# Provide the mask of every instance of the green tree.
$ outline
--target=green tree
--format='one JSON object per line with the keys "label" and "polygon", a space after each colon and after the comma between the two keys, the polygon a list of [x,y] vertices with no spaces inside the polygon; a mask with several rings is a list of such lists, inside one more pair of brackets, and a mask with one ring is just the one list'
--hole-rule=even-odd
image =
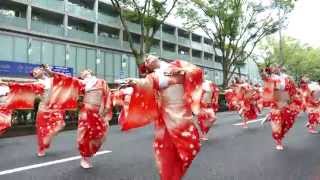
{"label": "green tree", "polygon": [[[280,25],[284,20],[286,16],[284,15],[277,19],[278,9],[275,5],[275,1],[270,1],[271,3],[267,4],[254,0],[187,0],[178,6],[178,15],[187,20],[186,21],[185,26],[190,29],[201,29],[213,42],[213,49],[217,55],[216,48],[221,50],[222,54],[222,60],[221,62],[223,70],[223,87],[225,88],[239,65],[244,64],[247,59],[251,56],[258,43],[265,37],[278,31]],[[292,9],[294,4],[294,0],[282,0],[276,2],[281,3],[281,9]],[[282,12],[288,13],[288,10]]]}
{"label": "green tree", "polygon": [[[283,64],[287,69],[289,74],[291,75],[298,81],[301,76],[306,75],[310,77],[311,79],[316,80],[320,79],[320,70],[319,72],[320,66],[320,49],[311,47],[307,44],[303,44],[297,40],[293,38],[289,37],[284,37],[282,43],[282,48]],[[279,58],[280,56],[279,41],[273,38],[268,38],[260,44],[260,48],[267,53],[264,59],[264,64],[261,64],[261,66],[269,66],[274,64],[278,64],[282,63]]]}
{"label": "green tree", "polygon": [[[170,0],[111,0],[112,5],[119,15],[123,28],[124,32],[128,36],[128,40],[130,48],[135,58],[138,65],[143,63],[143,58],[145,54],[149,53],[151,48],[154,43],[154,37],[156,33],[171,13],[175,6],[178,0],[168,1]],[[128,26],[128,22],[134,22],[140,25],[140,38],[139,47],[134,46],[134,42],[132,33],[130,33],[130,27]]]}

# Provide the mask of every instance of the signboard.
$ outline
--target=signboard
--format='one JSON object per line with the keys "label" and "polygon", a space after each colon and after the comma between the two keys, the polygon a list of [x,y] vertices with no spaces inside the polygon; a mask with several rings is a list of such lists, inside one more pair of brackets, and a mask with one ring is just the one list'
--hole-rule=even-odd
{"label": "signboard", "polygon": [[71,76],[73,76],[73,69],[69,67],[54,66],[52,66],[52,71],[61,73]]}
{"label": "signboard", "polygon": [[[24,77],[29,76],[32,69],[39,66],[39,64],[24,63],[8,61],[0,61],[0,76],[7,76],[20,77]],[[52,69],[53,71],[62,73],[72,76],[73,74],[73,69],[69,67],[55,66],[53,66]]]}

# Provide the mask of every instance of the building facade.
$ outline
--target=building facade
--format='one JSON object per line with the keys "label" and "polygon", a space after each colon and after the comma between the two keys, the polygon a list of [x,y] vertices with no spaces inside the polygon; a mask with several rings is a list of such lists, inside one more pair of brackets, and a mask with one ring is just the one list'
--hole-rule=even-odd
{"label": "building facade", "polygon": [[[94,70],[98,77],[103,78],[112,83],[116,79],[127,77],[137,77],[137,70],[135,62],[130,50],[127,36],[123,31],[118,15],[113,10],[111,5],[101,0],[0,0],[0,61],[6,61],[37,64],[46,64],[73,68],[74,75],[77,75],[82,69],[87,68]],[[222,84],[222,68],[219,62],[219,56],[214,53],[211,40],[198,34],[193,33],[169,24],[163,24],[155,36],[156,41],[152,48],[151,52],[156,55],[167,60],[180,59],[188,61],[198,65],[204,68],[208,79],[212,80],[218,84]],[[241,66],[241,74],[255,81],[259,75],[255,64],[248,63]],[[134,40],[138,45],[139,39],[140,29],[139,25],[129,22],[130,31],[133,35]]]}

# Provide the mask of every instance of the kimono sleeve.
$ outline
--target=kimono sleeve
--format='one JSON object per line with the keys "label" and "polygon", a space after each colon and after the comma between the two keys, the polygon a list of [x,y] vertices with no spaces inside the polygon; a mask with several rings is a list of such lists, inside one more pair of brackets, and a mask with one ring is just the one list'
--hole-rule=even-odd
{"label": "kimono sleeve", "polygon": [[73,110],[77,109],[77,102],[79,97],[83,90],[83,86],[85,86],[78,79],[73,77],[58,73],[54,73],[53,79],[53,83],[49,100],[48,106],[53,109],[68,110]]}
{"label": "kimono sleeve", "polygon": [[198,114],[200,111],[200,104],[202,93],[203,74],[203,70],[200,68],[190,63],[183,61],[177,60],[171,63],[171,64],[176,66],[184,70],[185,74],[184,88],[185,92],[184,98],[186,102],[187,106],[191,108],[194,114]]}
{"label": "kimono sleeve", "polygon": [[213,83],[210,83],[210,87],[213,93],[212,96],[212,108],[215,110],[213,111],[218,111],[219,109],[219,90],[218,86]]}
{"label": "kimono sleeve", "polygon": [[270,78],[266,78],[264,81],[263,94],[262,92],[263,102],[264,107],[270,107],[275,101],[274,96],[275,82]]}
{"label": "kimono sleeve", "polygon": [[112,109],[113,105],[112,100],[112,94],[110,90],[106,81],[105,80],[101,80],[102,84],[103,91],[102,104],[102,109],[103,107],[102,111],[104,112],[105,116],[104,118],[108,121],[112,119]]}
{"label": "kimono sleeve", "polygon": [[9,83],[10,92],[9,93],[7,97],[7,108],[10,109],[33,109],[36,96],[43,93],[44,91],[44,86],[38,83]]}
{"label": "kimono sleeve", "polygon": [[133,90],[129,104],[129,108],[123,108],[120,114],[119,119],[119,124],[122,131],[126,131],[134,128],[138,128],[146,125],[150,123],[159,117],[158,106],[157,102],[156,102],[154,77],[153,79],[152,76],[148,76],[143,79],[137,79],[137,82],[135,86],[133,86]]}

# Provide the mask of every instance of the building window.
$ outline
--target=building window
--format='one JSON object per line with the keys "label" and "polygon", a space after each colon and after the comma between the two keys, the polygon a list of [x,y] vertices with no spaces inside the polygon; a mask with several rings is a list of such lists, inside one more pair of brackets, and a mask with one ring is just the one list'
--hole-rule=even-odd
{"label": "building window", "polygon": [[181,46],[179,46],[178,51],[179,54],[184,55],[189,55],[190,54],[189,49],[189,48]]}
{"label": "building window", "polygon": [[175,27],[163,24],[165,25],[162,26],[162,30],[164,34],[165,33],[175,35]]}
{"label": "building window", "polygon": [[208,53],[204,53],[204,60],[211,61],[213,60],[213,54]]}
{"label": "building window", "polygon": [[107,4],[99,1],[99,4],[98,9],[99,13],[105,14],[105,15],[114,17],[118,17],[119,15],[114,9],[112,6],[112,5]]}
{"label": "building window", "polygon": [[214,42],[210,39],[206,38],[204,38],[204,43],[208,45],[212,45],[213,43]]}
{"label": "building window", "polygon": [[202,52],[197,50],[194,50],[193,48],[192,53],[192,57],[198,58],[202,58],[201,57]]}
{"label": "building window", "polygon": [[76,30],[85,32],[89,33],[93,33],[94,28],[94,24],[92,22],[86,21],[83,20],[70,17],[69,16],[68,24],[69,22],[68,29],[71,30]]}
{"label": "building window", "polygon": [[32,21],[36,21],[58,26],[63,27],[63,15],[58,14],[41,10],[36,8],[33,8],[32,11],[32,15],[31,17]]}
{"label": "building window", "polygon": [[192,41],[195,42],[201,43],[201,36],[195,35],[197,34],[192,34]]}
{"label": "building window", "polygon": [[215,61],[221,63],[223,60],[221,56],[216,55],[215,57]]}
{"label": "building window", "polygon": [[94,4],[95,1],[93,0],[68,0],[68,3],[71,4],[79,6],[84,8],[93,10]]}
{"label": "building window", "polygon": [[178,31],[178,36],[180,37],[189,39],[189,37],[190,33],[184,30],[180,29]]}
{"label": "building window", "polygon": [[170,51],[175,52],[175,49],[176,45],[171,43],[163,42],[163,50],[168,51]]}
{"label": "building window", "polygon": [[11,17],[15,17],[26,18],[26,11],[27,7],[24,5],[23,5],[8,1],[0,1],[0,15]]}
{"label": "building window", "polygon": [[120,30],[115,28],[110,27],[101,25],[100,24],[98,30],[99,36],[104,37],[106,37],[114,39],[119,39],[119,36]]}

